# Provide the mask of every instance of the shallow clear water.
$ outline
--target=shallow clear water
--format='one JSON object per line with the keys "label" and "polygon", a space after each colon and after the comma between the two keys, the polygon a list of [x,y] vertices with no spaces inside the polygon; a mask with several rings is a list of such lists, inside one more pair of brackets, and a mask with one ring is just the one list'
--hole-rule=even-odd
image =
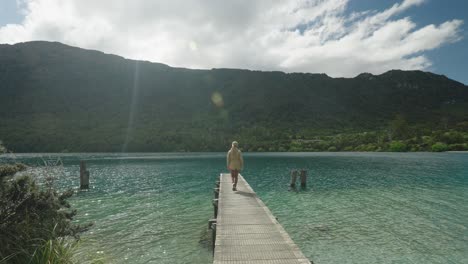
{"label": "shallow clear water", "polygon": [[[468,153],[287,153],[247,154],[243,157],[247,165],[243,175],[306,255],[316,263],[468,263]],[[91,190],[79,193],[70,201],[78,211],[77,222],[95,222],[95,226],[82,236],[81,250],[115,263],[212,263],[207,220],[212,217],[212,189],[219,173],[225,170],[225,153],[162,154],[58,154],[64,163],[65,173],[58,178],[57,185],[62,188],[79,185],[79,159],[86,159],[91,176]],[[293,168],[308,168],[308,186],[307,190],[288,191],[289,171]],[[38,164],[41,156],[48,157],[57,155],[21,154],[16,158],[31,164]]]}

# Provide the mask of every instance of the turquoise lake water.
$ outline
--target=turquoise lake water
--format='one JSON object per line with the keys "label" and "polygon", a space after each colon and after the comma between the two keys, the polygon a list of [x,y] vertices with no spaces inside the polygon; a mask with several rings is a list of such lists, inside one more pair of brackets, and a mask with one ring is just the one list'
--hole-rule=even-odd
{"label": "turquoise lake water", "polygon": [[[306,256],[316,263],[468,263],[468,153],[284,153],[252,154],[244,154],[246,167],[242,174],[270,209]],[[212,216],[212,189],[219,173],[225,171],[225,153],[159,153],[150,154],[20,154],[15,158],[32,165],[40,163],[41,157],[52,158],[60,157],[64,164],[63,171],[57,171],[57,185],[61,188],[79,186],[79,159],[86,160],[91,176],[91,189],[86,192],[80,192],[69,201],[78,210],[77,223],[94,222],[94,227],[83,235],[79,250],[105,259],[111,263],[212,263],[210,233],[207,229],[207,222]],[[309,171],[307,190],[288,191],[289,171],[294,168],[305,168]],[[31,168],[31,173],[40,174],[41,168]],[[7,156],[0,156],[0,161],[8,160]]]}

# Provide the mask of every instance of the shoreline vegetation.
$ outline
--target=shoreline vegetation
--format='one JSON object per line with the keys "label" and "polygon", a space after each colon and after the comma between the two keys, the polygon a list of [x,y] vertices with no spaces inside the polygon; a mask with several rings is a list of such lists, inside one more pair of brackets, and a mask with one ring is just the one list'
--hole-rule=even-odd
{"label": "shoreline vegetation", "polygon": [[116,142],[113,148],[95,141],[95,146],[103,146],[100,148],[89,148],[85,145],[71,146],[65,149],[57,146],[51,149],[44,149],[39,146],[33,146],[28,150],[23,147],[21,152],[16,151],[16,153],[77,153],[88,152],[92,153],[137,152],[147,153],[156,152],[215,152],[224,151],[234,138],[241,143],[239,148],[244,152],[433,152],[456,151],[468,151],[468,122],[461,122],[449,128],[443,129],[438,129],[427,126],[410,126],[403,117],[397,116],[386,129],[364,132],[348,132],[331,135],[325,132],[319,133],[315,131],[306,129],[295,132],[270,129],[258,126],[250,129],[242,129],[238,132],[219,140],[209,140],[210,134],[198,141],[194,136],[173,135],[173,140],[166,141],[163,145],[157,144],[150,148],[143,146],[143,140],[136,139],[127,145],[126,151],[122,151],[122,142]]}
{"label": "shoreline vegetation", "polygon": [[[0,263],[19,263],[43,264],[83,263],[79,260],[75,258],[80,233],[87,231],[92,225],[91,223],[80,225],[72,223],[73,218],[77,213],[66,200],[74,194],[73,190],[58,192],[54,187],[54,176],[49,167],[44,170],[43,175],[44,183],[38,184],[37,179],[26,173],[18,175],[27,169],[27,165],[20,163],[0,164]],[[6,150],[0,143],[0,149],[4,154]],[[96,260],[91,263],[100,263]]]}
{"label": "shoreline vegetation", "polygon": [[[456,151],[468,151],[468,134],[467,130],[451,130],[423,131],[426,129],[416,130],[398,129],[393,131],[366,132],[351,134],[342,134],[334,136],[329,136],[317,137],[313,140],[300,138],[292,139],[288,150],[286,145],[278,147],[280,151],[329,151],[333,152],[337,151],[376,152],[433,152]],[[271,150],[259,146],[260,150]]]}

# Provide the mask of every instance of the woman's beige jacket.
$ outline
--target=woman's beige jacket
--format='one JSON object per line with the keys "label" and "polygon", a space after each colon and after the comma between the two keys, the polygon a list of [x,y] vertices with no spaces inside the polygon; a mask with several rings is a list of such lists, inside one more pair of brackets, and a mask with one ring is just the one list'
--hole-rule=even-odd
{"label": "woman's beige jacket", "polygon": [[236,148],[232,148],[228,151],[227,156],[227,167],[231,170],[242,170],[243,168],[243,161],[242,154],[240,150]]}

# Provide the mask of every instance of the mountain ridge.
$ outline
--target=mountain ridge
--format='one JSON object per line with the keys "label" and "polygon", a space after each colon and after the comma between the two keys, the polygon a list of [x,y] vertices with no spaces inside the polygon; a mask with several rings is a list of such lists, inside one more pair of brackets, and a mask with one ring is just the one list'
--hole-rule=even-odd
{"label": "mountain ridge", "polygon": [[337,79],[353,79],[358,77],[361,75],[369,75],[374,77],[379,76],[386,75],[393,72],[407,72],[422,73],[431,74],[443,77],[452,81],[454,81],[466,86],[468,85],[456,80],[450,78],[443,74],[439,74],[428,71],[418,70],[408,70],[392,69],[385,72],[379,74],[375,74],[367,72],[360,73],[353,77],[332,77],[325,73],[301,72],[288,72],[276,70],[259,70],[243,68],[230,68],[226,67],[216,68],[218,67],[203,69],[196,68],[178,67],[172,66],[160,62],[156,62],[145,60],[133,59],[111,53],[107,53],[99,50],[77,47],[66,44],[56,41],[46,41],[39,40],[35,41],[21,42],[13,44],[0,44],[0,48],[3,46],[8,46],[15,47],[13,46],[32,45],[38,44],[41,45],[56,45],[56,47],[65,47],[84,51],[93,52],[104,55],[114,56],[126,60],[138,62],[149,63],[164,66],[175,69],[181,69],[201,71],[218,70],[235,70],[257,72],[269,72],[273,73],[296,74],[306,74],[326,76],[330,78]]}
{"label": "mountain ridge", "polygon": [[38,41],[9,45],[0,44],[0,93],[0,137],[10,149],[17,151],[121,151],[124,147],[128,151],[197,151],[220,150],[234,137],[258,149],[270,142],[337,134],[347,131],[385,130],[390,122],[398,116],[403,116],[409,124],[427,127],[444,120],[449,128],[468,120],[468,87],[461,83],[430,72],[393,70],[377,75],[362,73],[352,78],[334,78],[322,73],[288,73],[276,71],[259,71],[221,68],[203,69],[175,68],[164,64],[127,59],[120,56],[78,48],[59,43]]}

